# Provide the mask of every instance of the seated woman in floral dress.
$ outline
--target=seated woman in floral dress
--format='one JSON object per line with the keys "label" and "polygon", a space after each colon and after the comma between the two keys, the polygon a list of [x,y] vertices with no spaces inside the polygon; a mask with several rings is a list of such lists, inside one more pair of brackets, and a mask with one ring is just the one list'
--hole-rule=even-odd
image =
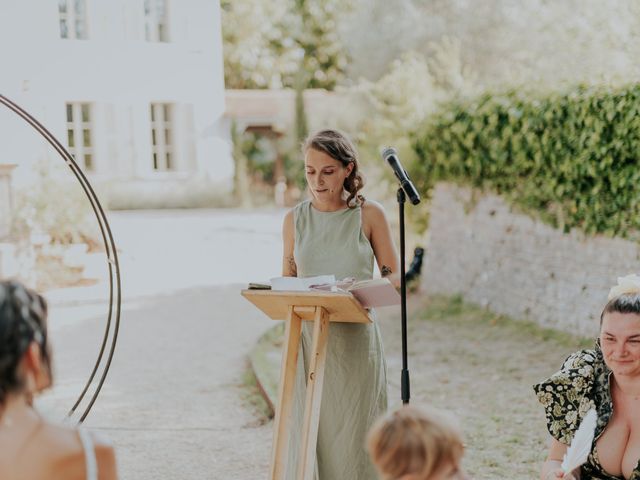
{"label": "seated woman in floral dress", "polygon": [[[548,430],[552,437],[548,457],[542,468],[541,480],[557,479],[640,480],[640,278],[636,274],[617,279],[619,284],[611,289],[608,302],[601,313],[600,332],[595,348],[574,353],[567,358],[559,371],[546,380],[534,386],[538,399],[545,408]],[[597,424],[591,450],[586,463],[574,472],[563,474],[560,464],[582,419],[591,407],[597,411]]]}

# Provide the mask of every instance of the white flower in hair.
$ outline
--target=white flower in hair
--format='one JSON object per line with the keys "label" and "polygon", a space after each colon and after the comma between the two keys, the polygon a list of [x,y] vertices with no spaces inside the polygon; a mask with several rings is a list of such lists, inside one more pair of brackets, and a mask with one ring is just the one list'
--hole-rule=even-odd
{"label": "white flower in hair", "polygon": [[624,294],[631,293],[640,293],[640,277],[636,274],[630,274],[623,277],[617,277],[618,284],[610,289],[608,297],[608,300],[612,300],[614,298]]}

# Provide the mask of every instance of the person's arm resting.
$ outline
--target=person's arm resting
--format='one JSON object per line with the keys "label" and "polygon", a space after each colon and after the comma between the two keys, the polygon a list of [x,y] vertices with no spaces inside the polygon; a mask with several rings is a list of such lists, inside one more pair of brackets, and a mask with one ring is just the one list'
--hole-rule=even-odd
{"label": "person's arm resting", "polygon": [[366,221],[370,228],[370,242],[382,277],[388,278],[396,287],[400,285],[400,276],[399,259],[392,236],[391,229],[383,208],[375,202],[367,201],[362,212],[366,215]]}
{"label": "person's arm resting", "polygon": [[566,480],[580,480],[580,474],[578,469],[570,474],[563,475],[561,465],[568,446],[551,437],[551,444],[548,456],[542,468],[540,479],[543,480],[551,480],[559,478]]}
{"label": "person's arm resting", "polygon": [[294,253],[295,232],[293,211],[289,211],[285,217],[283,224],[283,229],[282,233],[283,239],[283,253],[282,272],[282,276],[297,277],[297,266],[295,262]]}

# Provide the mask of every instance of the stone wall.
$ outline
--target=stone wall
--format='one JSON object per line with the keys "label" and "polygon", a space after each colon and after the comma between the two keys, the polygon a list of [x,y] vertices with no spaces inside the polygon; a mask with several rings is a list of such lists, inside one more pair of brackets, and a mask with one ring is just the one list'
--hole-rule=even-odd
{"label": "stone wall", "polygon": [[462,294],[465,300],[485,306],[496,312],[520,319],[532,320],[541,325],[587,336],[597,336],[599,317],[610,287],[615,284],[617,277],[640,271],[640,251],[638,243],[598,236],[590,237],[577,232],[566,234],[526,215],[514,212],[499,196],[487,194],[472,199],[471,190],[449,184],[439,184],[435,189],[432,203],[425,267],[423,271],[424,287],[428,292],[448,294]]}

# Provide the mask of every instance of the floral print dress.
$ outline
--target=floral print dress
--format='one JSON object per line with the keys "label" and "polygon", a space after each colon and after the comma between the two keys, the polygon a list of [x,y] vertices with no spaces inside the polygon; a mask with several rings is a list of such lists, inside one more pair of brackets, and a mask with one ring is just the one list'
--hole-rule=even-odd
{"label": "floral print dress", "polygon": [[[592,407],[597,411],[597,424],[594,439],[588,460],[581,468],[581,480],[625,480],[624,477],[606,473],[599,462],[596,446],[596,441],[604,431],[613,413],[613,404],[610,391],[610,380],[611,372],[605,364],[601,350],[597,347],[593,350],[584,350],[571,354],[565,361],[560,370],[544,381],[533,386],[538,399],[545,409],[548,431],[559,442],[569,445],[584,416]],[[640,480],[640,461],[639,461],[629,480]]]}

